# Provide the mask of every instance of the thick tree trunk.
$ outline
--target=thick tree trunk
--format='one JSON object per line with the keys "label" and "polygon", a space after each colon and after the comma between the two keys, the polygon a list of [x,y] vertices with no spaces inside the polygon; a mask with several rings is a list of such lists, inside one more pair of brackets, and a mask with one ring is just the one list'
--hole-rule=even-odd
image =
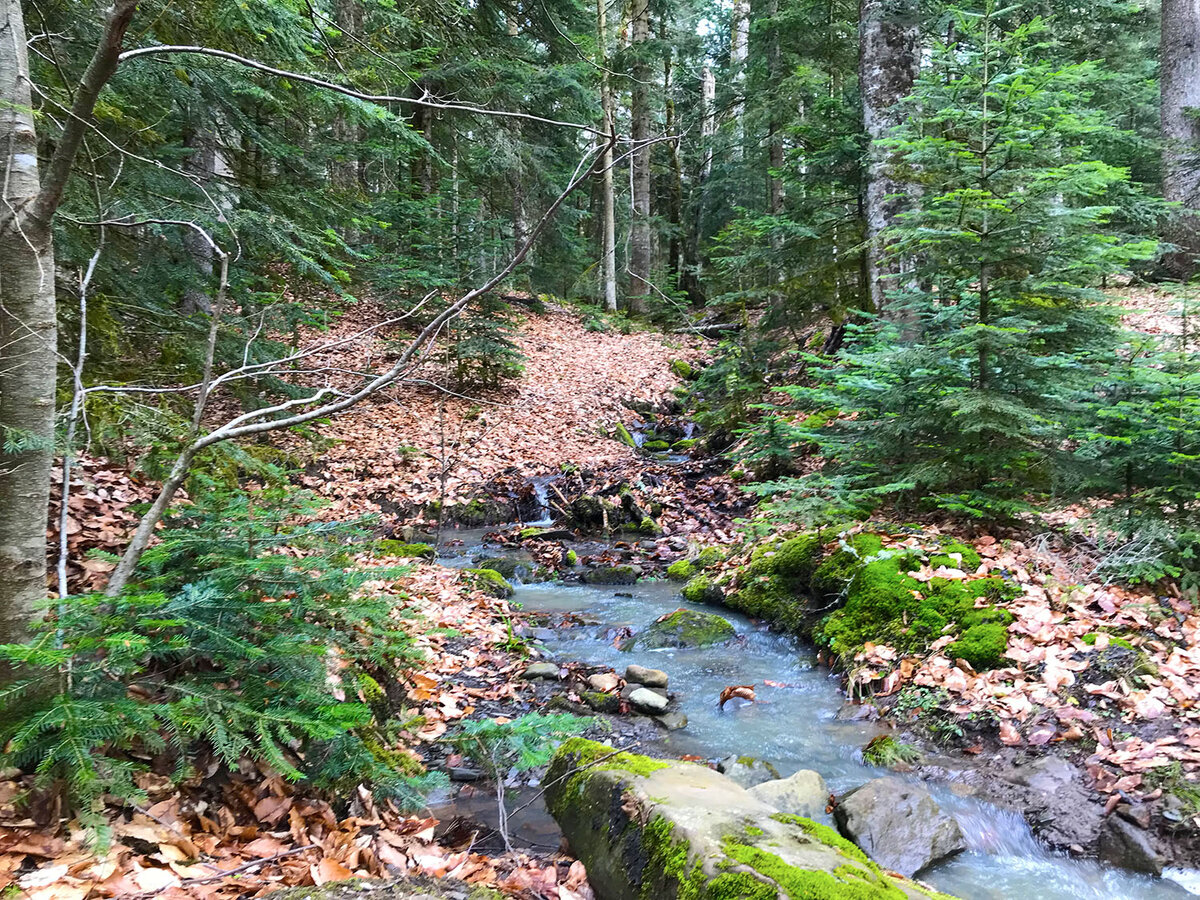
{"label": "thick tree trunk", "polygon": [[632,314],[644,314],[650,286],[652,255],[650,208],[651,179],[650,118],[650,96],[649,92],[650,68],[645,58],[650,29],[648,0],[631,0],[632,51],[635,57],[632,68],[631,111],[632,120],[631,135],[634,146],[632,157],[632,214],[629,268],[630,272],[629,309]]}
{"label": "thick tree trunk", "polygon": [[1164,141],[1163,162],[1163,194],[1166,199],[1179,203],[1183,208],[1173,219],[1167,238],[1180,247],[1179,251],[1168,256],[1166,263],[1173,276],[1188,278],[1196,271],[1196,259],[1200,254],[1200,216],[1193,211],[1200,209],[1200,119],[1196,118],[1200,110],[1200,4],[1195,0],[1162,0],[1161,68],[1161,124]]}
{"label": "thick tree trunk", "polygon": [[[612,148],[610,144],[603,153],[600,163],[603,169],[601,178],[602,206],[601,241],[601,286],[605,310],[617,312],[617,294],[614,181]],[[597,27],[599,64],[601,68],[601,105],[603,121],[602,130],[611,137],[615,131],[615,109],[610,75],[608,69],[606,0],[597,0]]]}
{"label": "thick tree trunk", "polygon": [[902,119],[901,103],[911,92],[920,67],[919,38],[919,5],[917,0],[861,0],[859,73],[865,131],[872,143],[868,153],[865,201],[870,295],[875,311],[887,314],[887,291],[895,287],[901,268],[898,262],[887,259],[883,233],[907,207],[909,186],[899,181],[894,172],[894,154],[878,145]]}
{"label": "thick tree trunk", "polygon": [[21,641],[37,600],[46,596],[46,527],[54,437],[54,395],[57,343],[56,328],[55,265],[49,223],[29,216],[40,191],[37,150],[24,26],[20,0],[0,0],[0,147],[4,155],[3,204],[0,208],[0,642]]}
{"label": "thick tree trunk", "polygon": [[75,92],[74,101],[43,178],[39,180],[36,133],[33,116],[27,42],[20,0],[0,0],[0,156],[4,173],[0,209],[0,641],[17,641],[23,638],[37,601],[46,596],[46,530],[53,449],[57,350],[55,264],[52,242],[52,220],[61,202],[69,174],[102,87],[116,70],[121,45],[138,0],[116,0],[106,15],[104,33]]}

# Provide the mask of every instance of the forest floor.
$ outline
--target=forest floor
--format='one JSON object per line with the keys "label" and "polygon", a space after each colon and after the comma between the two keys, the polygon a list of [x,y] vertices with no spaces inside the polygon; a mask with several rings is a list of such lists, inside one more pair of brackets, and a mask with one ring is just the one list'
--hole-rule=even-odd
{"label": "forest floor", "polygon": [[[495,391],[469,396],[440,389],[441,373],[433,360],[390,394],[323,425],[316,445],[289,438],[288,449],[306,461],[304,484],[329,501],[328,514],[342,518],[382,512],[384,533],[420,538],[430,527],[428,503],[459,509],[484,492],[522,509],[532,478],[566,472],[574,490],[561,498],[561,510],[578,497],[635,486],[638,505],[659,507],[659,534],[628,546],[650,572],[707,544],[736,544],[735,517],[747,512],[746,498],[717,461],[700,458],[667,466],[616,439],[619,422],[636,430],[642,418],[635,409],[668,408],[681,381],[672,371],[673,360],[701,362],[708,351],[697,337],[591,332],[575,310],[553,308],[526,314],[516,341],[526,358],[524,374]],[[1127,590],[1093,580],[1079,558],[1033,536],[1029,534],[955,534],[975,546],[983,560],[977,571],[932,570],[922,576],[973,579],[1001,572],[1023,590],[1008,606],[1013,615],[1007,668],[981,673],[943,654],[948,638],[920,658],[904,658],[885,646],[869,646],[848,674],[854,691],[875,695],[883,708],[907,684],[940,691],[939,714],[991,722],[960,750],[933,761],[928,774],[995,764],[1002,779],[1028,761],[1052,754],[1070,762],[1087,807],[1101,817],[1120,809],[1153,821],[1169,847],[1200,812],[1166,798],[1184,796],[1200,771],[1200,614],[1182,598]],[[556,853],[484,855],[469,837],[460,843],[430,816],[406,816],[362,793],[338,807],[304,795],[270,771],[247,767],[225,779],[197,777],[179,792],[165,778],[146,778],[147,806],[111,810],[115,842],[98,858],[84,844],[82,833],[50,834],[56,809],[32,817],[15,803],[19,782],[0,782],[0,879],[14,881],[31,900],[83,900],[88,897],[129,896],[230,899],[348,877],[420,873],[494,885],[515,896],[572,900],[591,896],[582,868]],[[413,753],[447,768],[463,764],[440,740],[460,722],[480,716],[510,718],[541,708],[545,693],[519,677],[529,659],[512,638],[521,614],[454,569],[423,563],[398,582],[374,582],[373,589],[394,594],[431,628],[420,640],[428,662],[403,685]],[[82,465],[67,527],[72,550],[118,547],[153,486],[102,459]],[[1099,677],[1094,655],[1114,645],[1130,651],[1135,669]],[[105,563],[88,559],[71,572],[77,586],[97,586],[106,576]],[[367,306],[339,328],[360,330],[381,314]],[[385,358],[390,349],[382,337],[368,353]],[[329,364],[362,369],[360,361],[331,358]],[[364,553],[362,565],[395,563]],[[1055,842],[1070,847],[1073,837],[1065,832]]]}

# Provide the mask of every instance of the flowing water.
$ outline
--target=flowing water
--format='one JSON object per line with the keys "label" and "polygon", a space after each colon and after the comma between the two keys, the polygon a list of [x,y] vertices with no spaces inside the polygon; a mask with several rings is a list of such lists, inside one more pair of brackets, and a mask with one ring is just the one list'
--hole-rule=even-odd
{"label": "flowing water", "polygon": [[[639,629],[681,605],[677,584],[649,581],[625,588],[543,583],[518,586],[513,599],[528,611],[549,614],[579,614],[589,625],[554,628],[542,641],[556,659],[608,665],[621,672],[630,662],[666,670],[689,725],[664,739],[672,752],[714,758],[733,754],[754,756],[772,762],[784,776],[802,768],[819,771],[837,793],[884,774],[862,763],[857,752],[878,730],[873,724],[840,722],[835,717],[844,700],[838,679],[816,665],[813,652],[788,637],[775,634],[726,609],[715,610],[738,627],[739,639],[734,644],[712,648],[624,652],[615,649],[611,636],[615,628]],[[969,842],[969,850],[920,874],[921,880],[965,900],[1156,900],[1200,894],[1200,873],[1174,870],[1161,880],[1054,854],[1039,844],[1019,815],[954,794],[943,786],[928,785],[944,808],[956,816]],[[729,703],[722,712],[716,700],[725,685],[756,684],[757,704]],[[479,552],[478,535],[463,535],[468,541],[445,562],[452,564]]]}

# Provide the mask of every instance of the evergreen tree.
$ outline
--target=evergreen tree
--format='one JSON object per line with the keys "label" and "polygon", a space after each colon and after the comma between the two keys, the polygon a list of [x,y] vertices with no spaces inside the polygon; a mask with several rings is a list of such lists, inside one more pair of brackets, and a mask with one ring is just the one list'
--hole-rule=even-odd
{"label": "evergreen tree", "polygon": [[[1108,124],[1089,104],[1090,64],[1057,67],[1045,60],[1046,24],[1038,18],[1000,30],[991,0],[957,9],[952,42],[938,42],[908,105],[908,118],[887,143],[922,190],[918,205],[890,233],[894,251],[916,261],[910,285],[894,291],[888,303],[903,310],[904,336],[895,327],[859,326],[858,344],[827,368],[825,390],[792,390],[805,404],[839,408],[846,416],[809,435],[836,464],[822,478],[855,502],[887,494],[972,516],[1006,517],[1019,511],[1027,494],[1048,491],[1073,475],[1074,457],[1065,451],[1068,423],[1082,405],[1095,376],[1085,354],[1113,345],[1112,317],[1097,290],[1103,278],[1154,252],[1154,242],[1120,239],[1109,225],[1117,199],[1128,200],[1128,173],[1086,156],[1087,141]],[[809,483],[781,482],[765,490],[805,490]]]}

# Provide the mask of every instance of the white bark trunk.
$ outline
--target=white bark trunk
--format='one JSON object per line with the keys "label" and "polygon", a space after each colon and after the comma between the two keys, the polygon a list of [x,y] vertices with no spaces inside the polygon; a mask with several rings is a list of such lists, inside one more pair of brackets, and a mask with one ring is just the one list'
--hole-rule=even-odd
{"label": "white bark trunk", "polygon": [[54,396],[57,344],[55,293],[55,264],[49,223],[29,215],[41,191],[25,32],[20,0],[0,0],[0,152],[4,161],[3,203],[0,207],[0,642],[21,641],[38,600],[46,596],[46,529],[54,439]]}

